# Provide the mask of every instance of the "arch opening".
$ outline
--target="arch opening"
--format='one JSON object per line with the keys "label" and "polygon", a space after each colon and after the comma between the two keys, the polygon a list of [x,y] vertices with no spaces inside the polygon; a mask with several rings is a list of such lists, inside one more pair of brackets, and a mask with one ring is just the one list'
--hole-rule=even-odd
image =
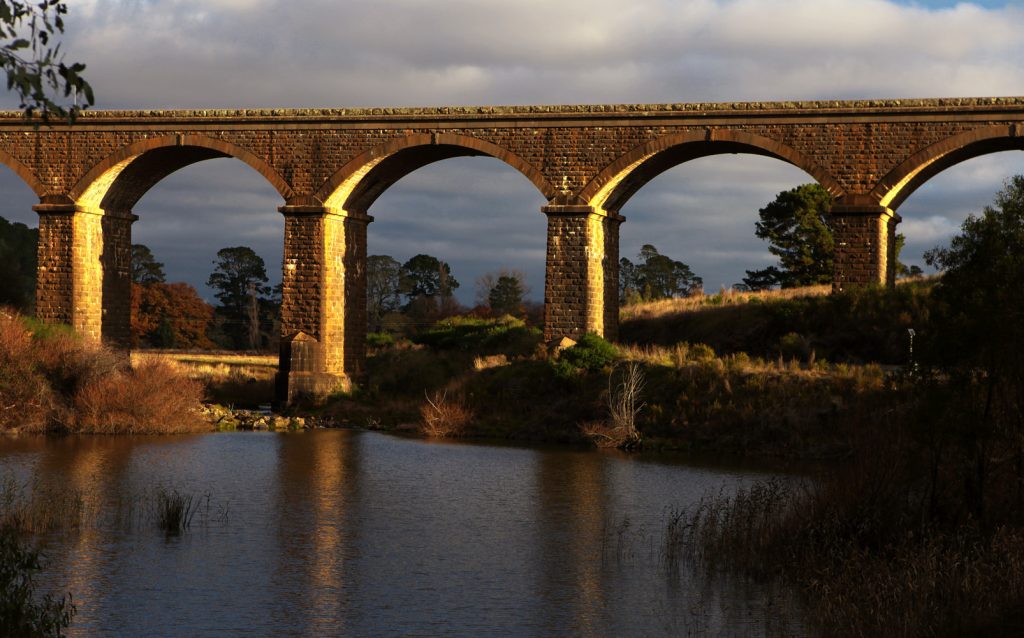
{"label": "arch opening", "polygon": [[39,218],[31,207],[39,202],[39,193],[28,183],[24,177],[8,167],[0,167],[0,223],[0,306],[11,307],[23,313],[34,314],[35,308],[38,228]]}
{"label": "arch opening", "polygon": [[487,286],[486,277],[496,278],[503,271],[522,273],[526,289],[522,311],[539,324],[544,288],[546,222],[540,211],[546,200],[521,174],[496,158],[461,152],[445,158],[431,154],[434,159],[404,173],[389,183],[390,188],[380,192],[369,210],[375,219],[368,229],[367,245],[370,256],[388,256],[403,265],[418,255],[427,255],[447,264],[459,285],[453,292],[455,306],[432,308],[416,308],[412,296],[402,295],[398,301],[400,312],[394,313],[394,297],[391,301],[387,320],[374,312],[380,310],[370,290],[368,314],[371,331],[389,325],[399,330],[412,330],[444,313],[461,312],[476,307],[478,312],[486,312],[489,297],[479,286]]}
{"label": "arch opening", "polygon": [[927,275],[935,271],[924,262],[923,253],[938,246],[948,245],[951,238],[960,232],[962,223],[968,216],[981,214],[985,207],[992,205],[995,195],[1003,186],[1006,179],[1013,175],[1024,174],[1024,153],[1019,152],[1021,148],[1005,148],[1006,144],[987,147],[1001,149],[946,163],[942,170],[933,170],[927,180],[923,179],[899,199],[899,214],[902,219],[897,229],[906,239],[898,261],[905,268],[899,274],[917,273],[915,267]]}
{"label": "arch opening", "polygon": [[[705,153],[665,168],[667,161],[653,168],[664,168],[641,184],[644,188],[637,188],[619,212],[628,220],[620,228],[620,256],[639,264],[641,249],[646,245],[654,246],[660,254],[688,265],[694,274],[702,279],[701,289],[713,293],[741,284],[749,271],[755,271],[778,265],[778,257],[769,252],[769,243],[755,235],[759,212],[781,194],[802,184],[815,183],[815,178],[804,170],[771,154],[742,152],[734,156]],[[620,300],[625,301],[626,281],[620,280]],[[636,301],[641,295],[632,295],[631,300]]]}
{"label": "arch opening", "polygon": [[[202,311],[212,313],[204,334],[189,334],[187,343],[175,343],[176,346],[276,352],[278,338],[279,286],[281,279],[284,221],[277,208],[281,203],[279,193],[247,165],[219,154],[210,161],[195,160],[155,181],[131,207],[136,219],[131,225],[131,245],[148,247],[155,261],[163,264],[166,281],[173,290],[164,289],[164,293],[181,295],[209,307]],[[218,251],[246,247],[261,261],[268,280],[256,290],[257,329],[252,342],[246,308],[236,307],[234,298],[217,298],[226,291],[207,284],[219,262]],[[168,348],[156,317],[150,317],[148,323],[135,321],[132,327],[132,345]],[[269,379],[263,379],[266,386],[266,403],[273,399]],[[138,297],[145,291],[134,281],[133,294]],[[140,312],[140,300],[136,298],[133,311]],[[231,254],[244,258],[248,252],[236,251]],[[145,173],[151,182],[156,171]],[[192,152],[187,159],[194,159],[201,154]],[[192,288],[194,294],[184,289],[184,284]]]}
{"label": "arch opening", "polygon": [[247,164],[264,177],[286,201],[293,193],[292,189],[278,173],[261,159],[246,149],[226,141],[194,135],[147,139],[132,144],[105,159],[90,170],[71,191],[70,196],[75,203],[87,210],[129,212],[149,189],[176,171],[201,161],[217,158],[233,157]]}

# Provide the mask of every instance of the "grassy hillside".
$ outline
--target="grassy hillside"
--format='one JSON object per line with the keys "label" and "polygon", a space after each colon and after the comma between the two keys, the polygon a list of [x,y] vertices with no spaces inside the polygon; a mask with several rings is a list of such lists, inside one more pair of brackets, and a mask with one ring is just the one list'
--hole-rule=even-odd
{"label": "grassy hillside", "polygon": [[668,346],[683,342],[708,344],[717,352],[727,354],[743,352],[762,358],[808,358],[813,351],[815,358],[841,362],[874,362],[886,364],[904,364],[908,361],[909,329],[926,330],[929,317],[929,294],[937,278],[924,278],[904,282],[893,290],[878,288],[854,290],[832,295],[828,286],[821,286],[755,293],[724,292],[720,294],[639,304],[622,308],[620,337],[623,343]]}

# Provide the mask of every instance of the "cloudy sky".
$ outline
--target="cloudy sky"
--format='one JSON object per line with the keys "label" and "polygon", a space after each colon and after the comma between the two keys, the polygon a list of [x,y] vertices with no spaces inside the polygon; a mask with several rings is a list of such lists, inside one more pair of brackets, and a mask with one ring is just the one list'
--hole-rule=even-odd
{"label": "cloudy sky", "polygon": [[[64,46],[69,59],[84,61],[100,108],[328,107],[544,104],[998,96],[1024,95],[1024,3],[1019,0],[950,1],[826,0],[364,0],[71,0]],[[391,255],[402,261],[422,251],[451,262],[464,303],[473,302],[477,276],[504,267],[527,272],[532,298],[542,299],[546,220],[539,211],[544,201],[523,175],[491,158],[457,158],[430,165],[402,179],[370,208],[369,253]],[[753,236],[757,210],[780,193],[812,178],[779,160],[730,154],[686,163],[657,177],[623,207],[622,255],[633,258],[645,242],[690,265],[711,291],[740,281],[745,271],[773,263],[764,243]],[[187,167],[158,184],[136,206],[135,242],[149,244],[172,280],[189,281],[211,298],[204,285],[219,247],[249,245],[264,257],[273,280],[279,280],[283,226],[278,195],[257,173],[239,161],[222,158]],[[1007,175],[1024,173],[1024,152],[1008,152],[979,158],[946,170],[909,198],[899,210],[907,243],[903,261],[919,264],[922,251],[948,239],[968,214],[982,210]],[[34,196],[10,171],[0,171],[0,215],[35,225]]]}

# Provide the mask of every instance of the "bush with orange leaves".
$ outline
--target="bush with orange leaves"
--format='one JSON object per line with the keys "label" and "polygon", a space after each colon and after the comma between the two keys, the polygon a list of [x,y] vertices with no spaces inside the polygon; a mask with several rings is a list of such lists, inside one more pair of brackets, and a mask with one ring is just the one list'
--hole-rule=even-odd
{"label": "bush with orange leaves", "polygon": [[127,356],[106,348],[84,344],[68,329],[40,323],[0,308],[0,432],[163,433],[206,430],[211,427],[200,418],[198,411],[203,391],[201,383],[189,379],[166,364],[155,362],[131,368]]}

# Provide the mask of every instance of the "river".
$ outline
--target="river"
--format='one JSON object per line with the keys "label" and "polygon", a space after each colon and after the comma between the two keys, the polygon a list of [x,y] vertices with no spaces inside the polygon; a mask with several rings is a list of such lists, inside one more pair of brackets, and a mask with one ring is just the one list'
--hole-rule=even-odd
{"label": "river", "polygon": [[[786,620],[779,594],[748,583],[707,582],[685,566],[673,569],[665,560],[663,535],[668,512],[765,476],[757,471],[595,451],[425,441],[347,429],[290,433],[225,433],[176,437],[0,437],[0,473],[40,495],[56,489],[80,495],[85,514],[79,527],[40,537],[47,567],[38,579],[44,588],[72,593],[77,610],[70,632],[72,636],[635,636],[799,634]],[[142,514],[156,490],[173,490],[199,498],[200,509],[188,530],[168,536]]]}

